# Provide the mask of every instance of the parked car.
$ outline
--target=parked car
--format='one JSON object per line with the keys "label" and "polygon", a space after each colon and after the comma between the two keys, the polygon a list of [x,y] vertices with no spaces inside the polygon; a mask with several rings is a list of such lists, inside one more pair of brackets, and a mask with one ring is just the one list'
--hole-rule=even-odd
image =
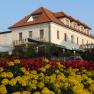
{"label": "parked car", "polygon": [[67,57],[66,60],[67,61],[84,61],[81,56],[69,56],[71,57]]}

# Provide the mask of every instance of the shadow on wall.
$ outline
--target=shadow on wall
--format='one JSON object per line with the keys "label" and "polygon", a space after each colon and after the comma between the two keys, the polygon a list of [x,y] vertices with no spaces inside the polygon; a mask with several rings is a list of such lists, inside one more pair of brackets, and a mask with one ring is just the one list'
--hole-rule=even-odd
{"label": "shadow on wall", "polygon": [[76,44],[78,43],[72,42],[68,37],[66,41],[62,40],[63,41],[59,44],[63,46],[64,46],[68,49],[72,50],[75,49],[79,49],[79,45]]}

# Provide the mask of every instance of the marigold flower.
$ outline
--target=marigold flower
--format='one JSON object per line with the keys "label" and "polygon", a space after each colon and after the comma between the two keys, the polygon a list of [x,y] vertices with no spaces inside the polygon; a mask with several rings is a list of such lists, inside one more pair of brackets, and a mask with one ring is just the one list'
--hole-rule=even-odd
{"label": "marigold flower", "polygon": [[17,80],[13,78],[13,80],[12,78],[9,82],[9,85],[14,86],[16,85],[17,81]]}
{"label": "marigold flower", "polygon": [[7,62],[8,66],[14,66],[14,62],[8,62],[8,64]]}
{"label": "marigold flower", "polygon": [[7,93],[7,89],[6,89],[5,85],[0,85],[0,94],[6,94]]}
{"label": "marigold flower", "polygon": [[13,92],[15,93],[11,93],[14,94],[23,94],[20,92]]}
{"label": "marigold flower", "polygon": [[41,94],[41,93],[37,91],[35,92],[33,93],[35,94]]}
{"label": "marigold flower", "polygon": [[44,87],[44,83],[43,82],[39,82],[37,85],[37,87],[41,89],[42,88]]}
{"label": "marigold flower", "polygon": [[0,73],[4,71],[4,68],[2,67],[0,67]]}
{"label": "marigold flower", "polygon": [[8,78],[12,78],[13,77],[13,73],[11,72],[7,72],[7,76]]}
{"label": "marigold flower", "polygon": [[22,94],[32,94],[28,91],[23,91]]}
{"label": "marigold flower", "polygon": [[15,60],[14,61],[15,64],[19,64],[20,62],[21,61],[17,59]]}
{"label": "marigold flower", "polygon": [[7,85],[9,82],[9,80],[7,79],[3,79],[1,83],[4,85]]}

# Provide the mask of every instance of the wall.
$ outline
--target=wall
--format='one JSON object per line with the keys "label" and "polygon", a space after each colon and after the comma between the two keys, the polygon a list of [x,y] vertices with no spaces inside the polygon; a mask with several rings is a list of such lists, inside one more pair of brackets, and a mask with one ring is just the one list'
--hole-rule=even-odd
{"label": "wall", "polygon": [[7,33],[2,34],[4,33],[0,34],[0,53],[1,51],[4,52],[12,50],[13,45],[12,44],[12,39],[11,32]]}
{"label": "wall", "polygon": [[21,31],[23,35],[23,39],[29,38],[29,31],[32,31],[32,37],[33,39],[37,39],[41,36],[40,35],[39,31],[42,29],[44,29],[44,39],[47,41],[49,41],[49,24],[47,23],[42,23],[44,24],[39,24],[30,26],[18,27],[20,28],[11,29],[12,31],[12,40],[19,40],[19,34]]}
{"label": "wall", "polygon": [[[57,44],[64,46],[65,46],[69,49],[72,49],[73,47],[77,49],[80,47],[78,46],[82,44],[82,39],[84,39],[84,44],[86,44],[88,40],[88,43],[94,43],[94,39],[93,39],[78,32],[76,32],[73,30],[67,28],[59,25],[52,22],[51,25],[51,42]],[[67,33],[68,39],[68,40],[66,43],[64,40],[64,33]],[[57,39],[57,31],[60,31],[60,39]],[[71,43],[71,35],[75,36],[74,37],[74,43]],[[79,40],[79,45],[77,45],[77,36]]]}

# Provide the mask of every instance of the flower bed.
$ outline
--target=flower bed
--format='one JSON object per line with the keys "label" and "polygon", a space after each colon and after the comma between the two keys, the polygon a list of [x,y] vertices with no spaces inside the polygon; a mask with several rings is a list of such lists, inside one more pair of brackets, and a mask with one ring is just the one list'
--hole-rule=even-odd
{"label": "flower bed", "polygon": [[0,62],[0,94],[94,94],[94,74],[93,67],[94,67],[93,63],[82,62],[78,63],[71,62],[55,61],[45,59],[37,58],[39,59],[25,60],[27,59],[20,60],[4,61]]}

